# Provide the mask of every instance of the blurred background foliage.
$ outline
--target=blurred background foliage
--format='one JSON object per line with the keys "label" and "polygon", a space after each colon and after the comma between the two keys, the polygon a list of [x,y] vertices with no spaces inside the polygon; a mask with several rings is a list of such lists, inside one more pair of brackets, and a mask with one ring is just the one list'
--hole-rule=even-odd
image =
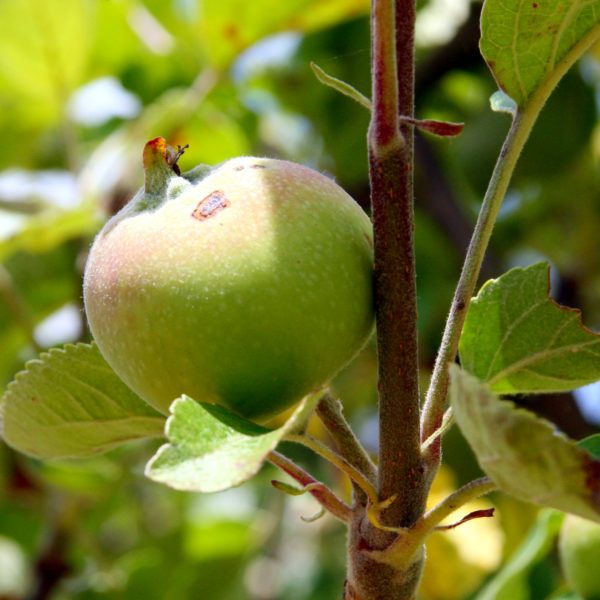
{"label": "blurred background foliage", "polygon": [[[25,362],[52,345],[89,339],[81,303],[81,273],[90,241],[105,219],[127,200],[142,182],[141,153],[144,142],[158,134],[190,147],[180,163],[183,169],[244,154],[268,155],[302,162],[332,175],[368,210],[365,134],[369,116],[364,109],[316,82],[309,61],[369,93],[369,0],[0,0],[0,134],[7,148],[0,156],[0,385],[3,389]],[[344,529],[330,518],[304,523],[318,509],[309,497],[285,498],[268,484],[278,474],[268,467],[253,481],[223,494],[202,496],[175,492],[143,479],[143,465],[153,450],[152,444],[136,444],[88,461],[41,463],[19,456],[0,443],[0,599],[97,599],[327,600],[339,597],[344,577]],[[417,115],[466,122],[465,132],[455,140],[417,138],[416,207],[421,354],[425,387],[460,263],[485,186],[508,125],[508,117],[490,112],[488,98],[496,87],[477,50],[479,3],[466,0],[433,0],[419,2]],[[494,236],[483,276],[490,278],[513,266],[546,259],[553,263],[553,295],[566,305],[582,307],[586,325],[600,330],[599,51],[586,57],[563,81],[545,109],[522,158]],[[575,598],[564,584],[555,558],[555,538],[561,516],[498,495],[473,507],[497,506],[496,518],[476,520],[430,539],[422,600]],[[335,388],[364,443],[374,451],[377,441],[375,357],[372,346],[336,379]],[[569,395],[517,399],[578,439],[598,429],[600,387],[592,386]],[[477,464],[457,430],[447,434],[446,465],[437,481],[432,501],[480,473]],[[304,451],[289,446],[289,454],[348,495],[348,483]]]}

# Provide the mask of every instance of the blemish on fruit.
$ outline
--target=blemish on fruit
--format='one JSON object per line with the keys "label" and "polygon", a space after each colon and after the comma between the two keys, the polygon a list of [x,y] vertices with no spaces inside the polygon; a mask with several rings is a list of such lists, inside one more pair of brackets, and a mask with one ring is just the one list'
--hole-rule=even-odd
{"label": "blemish on fruit", "polygon": [[198,203],[191,216],[196,219],[202,221],[215,216],[217,214],[230,205],[230,202],[223,191],[217,190],[212,192]]}
{"label": "blemish on fruit", "polygon": [[266,167],[265,165],[257,164],[254,164],[250,165],[250,168],[257,169],[265,169]]}
{"label": "blemish on fruit", "polygon": [[539,5],[537,2],[533,2],[535,3],[532,3],[532,8],[537,9]]}
{"label": "blemish on fruit", "polygon": [[239,166],[235,166],[233,170],[236,171],[241,171],[245,169],[245,166],[241,165],[237,165]]}

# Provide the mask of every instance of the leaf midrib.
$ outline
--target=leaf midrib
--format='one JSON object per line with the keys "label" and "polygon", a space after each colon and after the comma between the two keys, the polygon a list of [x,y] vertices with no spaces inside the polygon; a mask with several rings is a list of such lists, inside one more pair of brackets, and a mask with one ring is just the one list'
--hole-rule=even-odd
{"label": "leaf midrib", "polygon": [[493,377],[487,380],[488,385],[493,385],[502,379],[507,377],[515,372],[524,369],[537,362],[549,359],[566,352],[575,352],[588,346],[600,344],[600,339],[595,339],[586,342],[582,342],[566,346],[561,346],[551,350],[545,350],[535,353],[517,361],[508,367],[500,371]]}

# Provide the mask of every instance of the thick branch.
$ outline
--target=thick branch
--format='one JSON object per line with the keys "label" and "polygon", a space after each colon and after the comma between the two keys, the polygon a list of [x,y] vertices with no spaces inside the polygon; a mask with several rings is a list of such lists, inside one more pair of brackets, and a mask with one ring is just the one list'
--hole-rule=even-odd
{"label": "thick branch", "polygon": [[382,501],[396,494],[397,500],[382,514],[382,523],[394,526],[411,526],[423,511],[423,473],[418,432],[419,413],[416,290],[413,232],[413,134],[411,126],[403,124],[401,134],[398,114],[413,116],[414,57],[413,48],[415,9],[414,0],[397,0],[395,14],[393,0],[374,0],[372,7],[373,112],[369,132],[369,147],[371,198],[375,245],[375,287],[379,373],[380,429],[380,475],[379,496]]}
{"label": "thick branch", "polygon": [[[373,0],[371,13],[372,41],[372,115],[369,131],[369,151],[380,156],[388,152],[397,153],[403,142],[399,132],[399,108],[395,33],[394,28],[394,0]],[[411,111],[407,116],[413,116]]]}

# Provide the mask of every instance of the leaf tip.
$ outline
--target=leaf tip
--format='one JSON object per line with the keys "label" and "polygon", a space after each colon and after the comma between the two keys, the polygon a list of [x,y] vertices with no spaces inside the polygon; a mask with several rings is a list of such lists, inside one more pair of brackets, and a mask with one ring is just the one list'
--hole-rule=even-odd
{"label": "leaf tip", "polygon": [[171,446],[168,442],[160,446],[156,451],[154,455],[149,459],[145,466],[144,471],[144,476],[152,481],[161,482],[161,479],[157,477],[154,471],[155,465],[161,458],[164,453],[168,451]]}
{"label": "leaf tip", "polygon": [[456,137],[461,134],[464,128],[465,124],[461,122],[452,122],[429,119],[415,119],[411,117],[401,116],[400,121],[414,126],[421,130],[439,137]]}
{"label": "leaf tip", "polygon": [[170,415],[174,415],[183,407],[187,405],[191,402],[194,403],[195,401],[191,398],[185,394],[183,394],[177,398],[171,403],[169,407],[169,411]]}

